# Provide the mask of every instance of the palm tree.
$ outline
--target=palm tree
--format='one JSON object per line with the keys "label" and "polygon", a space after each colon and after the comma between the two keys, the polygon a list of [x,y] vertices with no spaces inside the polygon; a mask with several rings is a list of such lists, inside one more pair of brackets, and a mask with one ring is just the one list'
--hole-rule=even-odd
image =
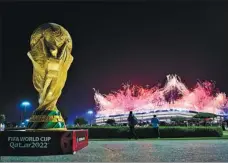
{"label": "palm tree", "polygon": [[205,127],[207,122],[205,121],[209,118],[213,118],[213,121],[215,117],[216,119],[217,115],[212,113],[206,113],[200,112],[193,117],[194,118],[204,119],[204,125]]}
{"label": "palm tree", "polygon": [[78,117],[80,118],[76,118],[74,122],[75,125],[79,124],[80,125],[84,125],[89,123],[82,117]]}
{"label": "palm tree", "polygon": [[215,118],[218,116],[215,114],[209,113],[205,113],[201,112],[197,114],[193,117],[196,118],[202,118],[200,119],[209,118]]}

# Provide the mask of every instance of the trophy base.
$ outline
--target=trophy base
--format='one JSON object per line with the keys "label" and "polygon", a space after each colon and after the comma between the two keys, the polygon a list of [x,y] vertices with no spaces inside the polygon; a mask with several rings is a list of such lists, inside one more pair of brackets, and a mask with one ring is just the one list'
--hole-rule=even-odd
{"label": "trophy base", "polygon": [[32,117],[31,117],[27,126],[28,129],[31,130],[60,130],[65,131],[67,130],[66,127],[64,120],[60,112],[57,108],[52,109],[54,110],[35,110],[33,113]]}
{"label": "trophy base", "polygon": [[57,128],[51,129],[53,128],[48,128],[46,129],[25,129],[25,131],[26,131],[30,132],[28,131],[33,132],[37,132],[42,131],[40,132],[47,131],[58,131],[56,132],[61,131],[67,131],[67,128]]}
{"label": "trophy base", "polygon": [[57,130],[59,131],[53,130],[54,131],[48,130],[20,130],[22,131],[16,130],[12,130],[10,131],[0,131],[0,156],[36,156],[55,155],[74,154],[78,151],[88,146],[88,130],[69,130],[63,131]]}

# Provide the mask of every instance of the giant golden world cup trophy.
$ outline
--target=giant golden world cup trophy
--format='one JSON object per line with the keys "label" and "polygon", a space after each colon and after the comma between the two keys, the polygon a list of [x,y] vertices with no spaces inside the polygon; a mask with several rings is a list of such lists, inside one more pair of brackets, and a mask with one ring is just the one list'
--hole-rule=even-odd
{"label": "giant golden world cup trophy", "polygon": [[66,130],[66,126],[63,118],[60,112],[57,108],[56,105],[66,81],[67,77],[67,73],[70,66],[73,60],[71,53],[72,49],[72,40],[70,34],[61,26],[57,24],[52,23],[48,23],[40,26],[34,31],[31,37],[30,43],[31,49],[28,53],[28,57],[31,59],[33,66],[33,83],[35,88],[39,94],[39,105],[37,109],[33,113],[29,121],[28,125],[28,129],[53,130]]}

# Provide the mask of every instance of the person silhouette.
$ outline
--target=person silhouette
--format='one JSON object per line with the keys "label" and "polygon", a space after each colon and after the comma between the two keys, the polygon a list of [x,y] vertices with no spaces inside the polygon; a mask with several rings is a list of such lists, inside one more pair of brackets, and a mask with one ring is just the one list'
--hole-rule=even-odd
{"label": "person silhouette", "polygon": [[130,131],[129,134],[129,138],[130,140],[133,136],[135,139],[139,139],[138,138],[135,132],[135,125],[137,125],[138,121],[136,117],[134,115],[132,111],[130,111],[128,118],[128,123]]}
{"label": "person silhouette", "polygon": [[157,138],[160,138],[159,126],[159,122],[160,123],[158,118],[157,118],[155,114],[151,120],[152,125]]}

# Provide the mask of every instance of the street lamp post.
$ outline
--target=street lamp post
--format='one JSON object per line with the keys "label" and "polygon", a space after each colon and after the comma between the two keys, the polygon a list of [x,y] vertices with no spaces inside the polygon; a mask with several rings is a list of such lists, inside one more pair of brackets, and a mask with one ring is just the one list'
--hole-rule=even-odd
{"label": "street lamp post", "polygon": [[21,103],[21,105],[23,108],[21,119],[21,122],[23,122],[23,121],[26,117],[25,118],[26,114],[26,110],[31,104],[27,101],[25,101]]}
{"label": "street lamp post", "polygon": [[91,110],[90,109],[87,113],[91,116],[90,119],[90,124],[92,127],[92,119],[93,111]]}

